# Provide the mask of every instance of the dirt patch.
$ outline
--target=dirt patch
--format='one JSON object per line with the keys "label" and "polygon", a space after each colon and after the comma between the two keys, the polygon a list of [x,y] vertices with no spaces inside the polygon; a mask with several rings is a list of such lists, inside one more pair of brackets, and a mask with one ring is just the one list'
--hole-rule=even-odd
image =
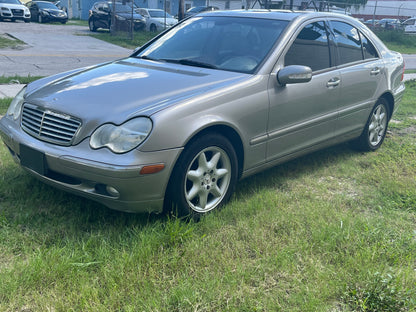
{"label": "dirt patch", "polygon": [[410,126],[410,127],[403,129],[399,131],[398,132],[399,135],[416,135],[416,126]]}

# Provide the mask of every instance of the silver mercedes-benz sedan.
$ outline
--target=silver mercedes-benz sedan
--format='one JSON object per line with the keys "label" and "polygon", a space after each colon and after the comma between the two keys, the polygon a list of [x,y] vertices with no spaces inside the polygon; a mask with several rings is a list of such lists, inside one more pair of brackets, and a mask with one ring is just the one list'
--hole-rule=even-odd
{"label": "silver mercedes-benz sedan", "polygon": [[367,27],[351,17],[328,13],[244,10],[240,11],[219,11],[201,14],[184,21],[160,35],[124,59],[60,74],[33,82],[18,94],[0,123],[0,135],[17,163],[42,181],[71,192],[97,201],[113,209],[135,212],[161,212],[165,209],[174,209],[178,215],[190,215],[197,217],[219,207],[229,200],[238,180],[287,160],[333,144],[350,141],[362,150],[370,151],[379,148],[385,137],[389,120],[399,104],[405,88],[402,81],[404,68],[402,56],[389,50]]}

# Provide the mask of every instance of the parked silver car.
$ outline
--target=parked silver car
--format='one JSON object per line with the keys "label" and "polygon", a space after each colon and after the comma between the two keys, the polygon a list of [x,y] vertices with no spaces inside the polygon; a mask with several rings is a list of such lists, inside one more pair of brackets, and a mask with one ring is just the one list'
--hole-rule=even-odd
{"label": "parked silver car", "polygon": [[29,172],[43,181],[70,192],[93,199],[111,208],[134,212],[162,212],[163,208],[175,208],[178,214],[199,216],[224,204],[230,197],[238,180],[293,158],[330,145],[352,140],[357,147],[369,151],[378,149],[385,138],[388,122],[400,102],[405,88],[402,81],[404,68],[402,55],[391,51],[363,24],[347,16],[328,13],[274,11],[217,11],[199,15],[181,22],[125,59],[60,74],[32,82],[17,95],[0,124],[0,133],[15,160]]}

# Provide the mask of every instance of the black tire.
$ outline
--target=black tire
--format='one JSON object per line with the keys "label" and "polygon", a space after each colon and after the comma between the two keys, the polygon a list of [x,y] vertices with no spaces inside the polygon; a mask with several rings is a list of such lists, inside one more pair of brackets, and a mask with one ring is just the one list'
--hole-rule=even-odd
{"label": "black tire", "polygon": [[380,98],[376,103],[371,112],[367,122],[363,131],[360,137],[353,142],[355,147],[360,150],[365,151],[374,151],[378,149],[382,144],[385,138],[387,131],[388,123],[390,115],[390,111],[388,103],[386,99]]}
{"label": "black tire", "polygon": [[30,23],[30,20],[26,19],[23,21],[26,23]]}
{"label": "black tire", "polygon": [[95,25],[94,21],[93,19],[89,19],[88,24],[89,26],[89,30],[92,32],[96,32],[97,28]]}
{"label": "black tire", "polygon": [[238,160],[234,149],[231,143],[224,137],[218,134],[210,133],[198,138],[190,143],[182,153],[174,169],[168,188],[168,200],[171,211],[173,207],[173,213],[179,217],[191,217],[197,220],[203,215],[224,205],[230,198],[234,190],[236,184],[238,173]]}
{"label": "black tire", "polygon": [[151,24],[149,29],[151,33],[152,32],[156,32],[157,30],[157,28],[155,24]]}
{"label": "black tire", "polygon": [[44,21],[41,14],[39,14],[38,17],[38,23],[43,23]]}

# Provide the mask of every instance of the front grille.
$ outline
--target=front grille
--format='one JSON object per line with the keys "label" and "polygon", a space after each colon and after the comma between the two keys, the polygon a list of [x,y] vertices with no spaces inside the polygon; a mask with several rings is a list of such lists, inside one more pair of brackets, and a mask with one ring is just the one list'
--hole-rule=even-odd
{"label": "front grille", "polygon": [[81,125],[81,121],[71,116],[55,112],[41,107],[26,103],[23,108],[22,119],[21,125],[23,130],[32,136],[44,141],[61,145],[70,146],[77,132]]}
{"label": "front grille", "polygon": [[23,16],[23,14],[24,10],[20,9],[13,9],[11,10],[13,14],[13,16],[19,17],[17,16]]}

